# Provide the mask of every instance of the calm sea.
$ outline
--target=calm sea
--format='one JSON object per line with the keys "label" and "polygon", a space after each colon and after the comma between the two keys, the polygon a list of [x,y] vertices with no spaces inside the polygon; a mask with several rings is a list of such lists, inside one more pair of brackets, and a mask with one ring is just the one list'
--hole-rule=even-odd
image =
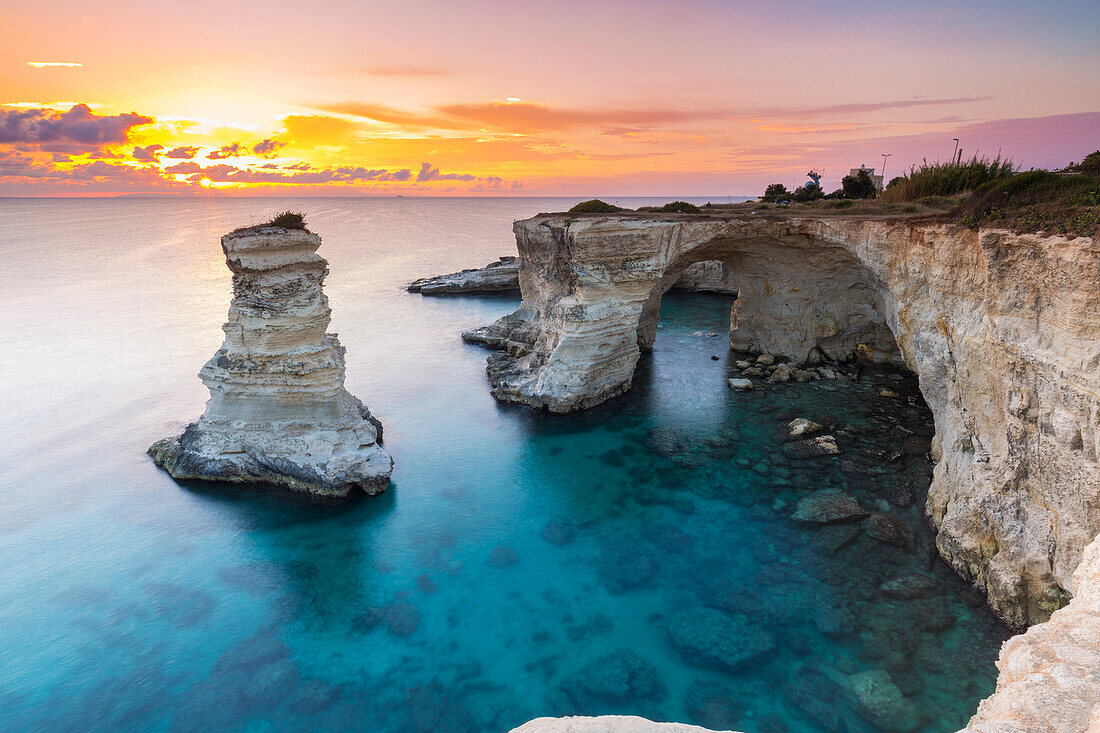
{"label": "calm sea", "polygon": [[[821,381],[743,395],[724,387],[733,362],[724,348],[728,298],[670,293],[653,355],[643,358],[633,392],[589,413],[561,417],[496,403],[488,393],[484,351],[461,343],[459,332],[507,314],[518,302],[508,297],[427,298],[402,290],[414,278],[483,264],[515,251],[511,221],[576,203],[566,199],[395,199],[223,199],[0,200],[0,334],[0,729],[59,731],[263,730],[500,731],[539,715],[630,713],[752,732],[955,730],[993,688],[995,655],[1005,636],[979,598],[938,561],[921,511],[931,470],[918,449],[932,427],[911,379],[879,371],[859,384]],[[288,208],[305,212],[332,270],[325,286],[348,361],[347,386],[385,423],[385,446],[397,461],[391,489],[381,497],[325,507],[226,486],[179,485],[153,466],[143,451],[201,414],[207,394],[195,373],[220,344],[231,283],[218,242],[221,234]],[[861,524],[809,529],[790,519],[798,499],[821,488],[842,488],[906,526],[904,537],[885,542]],[[784,458],[782,424],[795,416],[836,418],[843,457],[807,462]],[[916,598],[883,593],[882,585],[911,574],[924,576]],[[915,440],[918,448],[889,464],[878,456]],[[859,702],[858,683],[881,679],[871,697]],[[901,398],[879,397],[875,385],[889,385]]]}

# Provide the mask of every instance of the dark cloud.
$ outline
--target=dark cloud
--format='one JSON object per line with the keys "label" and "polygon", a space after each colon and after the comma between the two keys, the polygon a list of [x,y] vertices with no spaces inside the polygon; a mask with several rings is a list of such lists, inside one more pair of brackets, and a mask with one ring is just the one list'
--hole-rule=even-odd
{"label": "dark cloud", "polygon": [[110,116],[95,114],[87,105],[79,104],[64,112],[47,109],[9,110],[0,110],[0,144],[21,144],[40,145],[47,149],[61,149],[67,146],[97,148],[106,145],[126,143],[132,128],[154,122],[152,117],[131,113]]}
{"label": "dark cloud", "polygon": [[142,147],[135,147],[132,153],[132,157],[136,160],[144,162],[157,162],[159,159],[159,151],[164,149],[164,145],[154,144]]}
{"label": "dark cloud", "polygon": [[282,169],[289,170],[293,170],[306,171],[311,170],[312,166],[310,164],[303,162],[293,164],[289,165],[284,165]]}
{"label": "dark cloud", "polygon": [[219,160],[242,156],[247,154],[248,150],[237,141],[231,144],[222,146],[217,150],[210,152],[206,157],[212,160]]}
{"label": "dark cloud", "polygon": [[416,177],[416,182],[427,182],[435,180],[452,180],[467,181],[474,180],[476,176],[469,174],[457,174],[453,173],[445,174],[441,174],[438,168],[427,163],[422,163],[419,171]]}
{"label": "dark cloud", "polygon": [[261,157],[274,157],[278,150],[286,146],[287,143],[268,138],[263,140],[252,148],[253,153]]}
{"label": "dark cloud", "polygon": [[194,158],[199,151],[199,147],[185,146],[181,146],[172,149],[165,153],[164,157],[175,159],[185,159],[189,160]]}

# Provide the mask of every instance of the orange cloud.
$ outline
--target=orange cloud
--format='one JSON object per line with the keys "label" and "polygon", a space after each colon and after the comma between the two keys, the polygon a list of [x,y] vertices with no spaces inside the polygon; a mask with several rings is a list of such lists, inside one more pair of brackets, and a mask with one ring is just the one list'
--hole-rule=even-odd
{"label": "orange cloud", "polygon": [[723,118],[731,115],[731,111],[716,109],[684,109],[662,108],[622,109],[593,109],[589,110],[556,108],[532,102],[491,102],[489,103],[444,105],[425,113],[403,111],[383,105],[362,103],[346,103],[320,106],[326,111],[366,118],[374,121],[412,128],[474,131],[486,128],[512,133],[531,133],[566,130],[581,127],[597,127],[622,131],[637,131],[661,124]]}

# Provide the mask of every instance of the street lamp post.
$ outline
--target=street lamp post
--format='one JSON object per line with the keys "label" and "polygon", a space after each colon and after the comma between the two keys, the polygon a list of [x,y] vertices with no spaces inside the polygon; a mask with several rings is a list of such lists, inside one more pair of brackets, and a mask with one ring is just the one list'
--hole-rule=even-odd
{"label": "street lamp post", "polygon": [[952,156],[951,163],[954,164],[957,154],[960,140],[958,138],[954,138],[955,145],[955,149]]}

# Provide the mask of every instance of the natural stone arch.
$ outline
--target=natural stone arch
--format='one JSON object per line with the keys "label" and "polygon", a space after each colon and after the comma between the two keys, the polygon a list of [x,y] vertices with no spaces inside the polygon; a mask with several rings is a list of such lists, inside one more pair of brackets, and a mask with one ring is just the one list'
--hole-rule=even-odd
{"label": "natural stone arch", "polygon": [[729,268],[738,293],[732,304],[729,331],[730,347],[737,350],[776,354],[802,364],[851,359],[860,343],[870,347],[877,361],[896,363],[902,362],[895,337],[886,320],[885,285],[849,251],[839,246],[816,242],[802,234],[781,239],[744,235],[718,238],[687,246],[669,263],[642,307],[637,328],[638,346],[643,352],[652,349],[660,316],[660,302],[666,292],[679,282],[687,269],[701,262],[717,262]]}
{"label": "natural stone arch", "polygon": [[[820,330],[821,317],[846,325],[859,316],[886,356],[892,331],[899,357],[916,375],[935,420],[934,473],[926,510],[938,530],[938,549],[959,573],[985,591],[996,613],[1017,627],[1041,621],[1064,602],[1083,549],[1100,531],[1100,251],[1093,240],[982,232],[897,221],[731,216],[676,216],[626,213],[608,216],[544,215],[514,224],[520,258],[521,308],[494,324],[463,335],[504,350],[489,357],[488,370],[496,398],[564,412],[596,405],[629,389],[642,342],[651,341],[650,321],[675,270],[693,260],[721,258],[737,268],[741,295],[732,343],[802,359],[813,358],[813,348],[840,357],[851,344],[845,329]],[[781,270],[785,293],[769,279],[769,268]],[[842,291],[833,268],[852,286]],[[819,297],[814,287],[823,281],[830,285]]]}

